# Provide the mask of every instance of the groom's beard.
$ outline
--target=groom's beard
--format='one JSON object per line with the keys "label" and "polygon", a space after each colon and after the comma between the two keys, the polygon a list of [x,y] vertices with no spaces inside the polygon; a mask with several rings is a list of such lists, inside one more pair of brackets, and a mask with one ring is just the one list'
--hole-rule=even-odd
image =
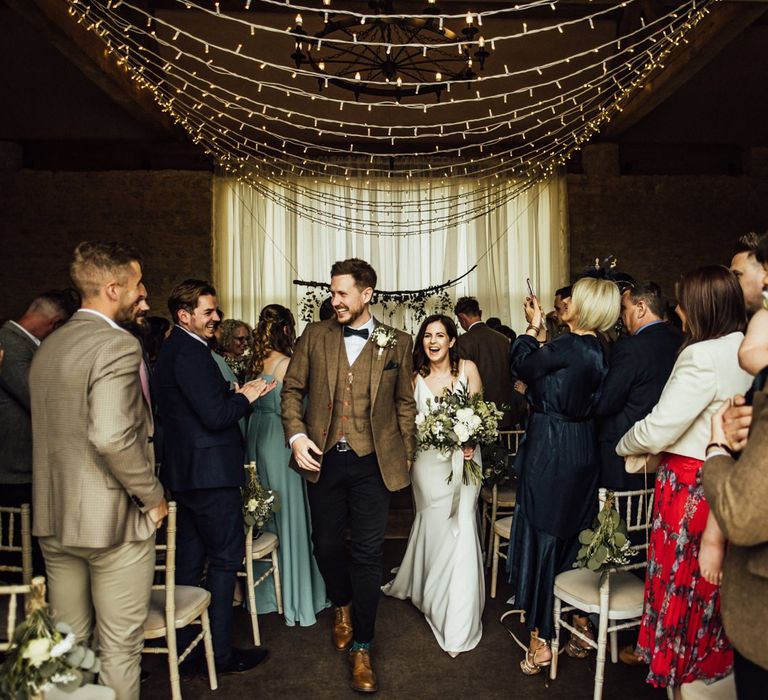
{"label": "groom's beard", "polygon": [[342,325],[351,325],[364,314],[367,307],[363,306],[359,309],[355,310],[349,309],[349,307],[344,307],[348,314],[344,319],[340,318],[338,311],[334,306],[334,312],[336,316],[337,321]]}

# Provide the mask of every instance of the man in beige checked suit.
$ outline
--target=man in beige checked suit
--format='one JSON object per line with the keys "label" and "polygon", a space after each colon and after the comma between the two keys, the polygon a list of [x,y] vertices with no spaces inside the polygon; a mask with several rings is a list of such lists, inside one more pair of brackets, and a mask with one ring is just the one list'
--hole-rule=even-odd
{"label": "man in beige checked suit", "polygon": [[141,351],[138,341],[117,325],[131,319],[135,304],[140,300],[141,267],[139,255],[131,247],[118,243],[82,242],[76,249],[70,272],[82,298],[82,307],[67,324],[52,334],[36,353],[29,375],[33,436],[33,472],[34,534],[39,537],[46,565],[51,605],[56,617],[71,624],[80,642],[89,638],[95,625],[102,664],[100,682],[116,690],[118,700],[136,700],[139,696],[140,659],[153,573],[155,529],[168,512],[163,490],[154,473],[151,410],[142,392],[139,374]]}

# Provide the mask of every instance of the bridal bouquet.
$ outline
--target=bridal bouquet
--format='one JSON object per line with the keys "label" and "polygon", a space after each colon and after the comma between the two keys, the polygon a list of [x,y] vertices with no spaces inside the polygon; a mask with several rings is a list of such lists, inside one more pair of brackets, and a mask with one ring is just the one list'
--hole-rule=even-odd
{"label": "bridal bouquet", "polygon": [[278,493],[272,490],[264,488],[259,481],[255,462],[250,462],[246,467],[248,474],[246,486],[242,489],[243,503],[243,517],[246,528],[261,529],[270,519],[275,511],[279,509]]}
{"label": "bridal bouquet", "polygon": [[75,636],[70,627],[63,623],[54,624],[44,599],[44,578],[33,579],[33,588],[27,608],[27,617],[16,627],[11,640],[11,645],[0,668],[0,697],[16,700],[41,697],[45,691],[55,687],[70,693],[91,680],[100,669],[100,662],[94,651],[76,643]]}
{"label": "bridal bouquet", "polygon": [[[453,451],[468,446],[475,447],[479,444],[488,444],[496,441],[498,434],[498,424],[503,414],[498,410],[493,402],[484,401],[481,394],[470,394],[467,388],[461,387],[455,391],[446,386],[442,395],[434,401],[427,399],[428,413],[417,413],[416,420],[418,446],[420,450],[436,449],[448,459]],[[480,483],[483,478],[482,468],[472,459],[465,459],[462,478],[463,484]],[[447,477],[447,484],[452,482],[452,472]]]}

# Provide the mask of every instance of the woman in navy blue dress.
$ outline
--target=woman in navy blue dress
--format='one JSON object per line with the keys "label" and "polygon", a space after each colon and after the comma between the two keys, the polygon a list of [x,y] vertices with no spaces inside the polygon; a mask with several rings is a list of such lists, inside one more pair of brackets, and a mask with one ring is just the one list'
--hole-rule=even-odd
{"label": "woman in navy blue dress", "polygon": [[[529,297],[524,305],[529,325],[524,335],[518,337],[511,350],[511,371],[527,385],[533,411],[515,463],[518,479],[517,503],[513,519],[508,560],[509,577],[515,592],[515,606],[526,611],[526,623],[531,635],[528,651],[520,667],[529,676],[551,662],[550,642],[553,632],[553,583],[557,574],[572,567],[578,549],[578,532],[590,525],[596,512],[596,501],[600,468],[593,417],[608,366],[597,332],[609,330],[615,323],[620,311],[620,293],[615,283],[605,280],[584,277],[573,286],[572,297],[563,317],[570,331],[541,346],[538,339],[544,322],[537,297]],[[574,646],[573,651],[578,656],[580,649]]]}

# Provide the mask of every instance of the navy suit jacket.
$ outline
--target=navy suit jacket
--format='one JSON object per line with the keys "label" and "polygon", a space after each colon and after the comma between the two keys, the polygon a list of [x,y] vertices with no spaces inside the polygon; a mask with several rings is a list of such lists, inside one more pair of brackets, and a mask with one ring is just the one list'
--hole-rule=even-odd
{"label": "navy suit jacket", "polygon": [[207,346],[178,327],[174,327],[171,334],[162,345],[153,376],[153,384],[164,435],[160,477],[164,485],[172,491],[226,487],[238,487],[244,484],[244,447],[238,421],[250,411],[249,402],[244,395],[235,393],[223,377]]}
{"label": "navy suit jacket", "polygon": [[627,474],[625,470],[624,459],[616,454],[615,448],[622,436],[638,421],[648,415],[656,404],[671,373],[682,338],[677,330],[665,323],[660,323],[643,329],[639,334],[624,338],[614,345],[610,358],[609,372],[604,383],[600,401],[597,408],[599,449],[601,458],[601,470],[600,485],[615,490],[640,489],[644,484],[644,476]]}

